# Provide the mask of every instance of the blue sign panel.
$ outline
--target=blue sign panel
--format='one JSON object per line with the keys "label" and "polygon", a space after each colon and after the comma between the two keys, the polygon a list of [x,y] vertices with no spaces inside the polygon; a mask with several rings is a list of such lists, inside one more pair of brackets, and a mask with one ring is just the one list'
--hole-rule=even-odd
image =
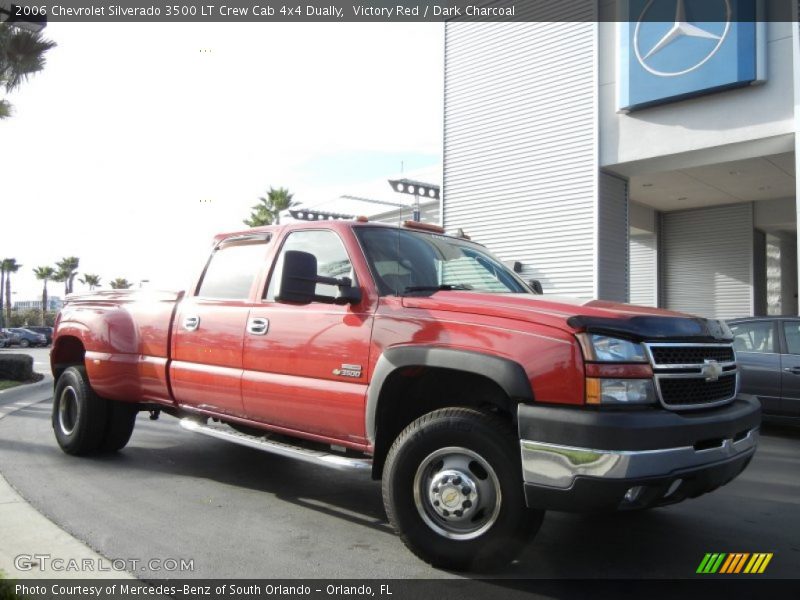
{"label": "blue sign panel", "polygon": [[758,0],[628,0],[624,15],[628,18],[619,25],[619,50],[618,104],[621,111],[628,111],[726,89],[748,85],[765,80],[763,23],[757,22]]}

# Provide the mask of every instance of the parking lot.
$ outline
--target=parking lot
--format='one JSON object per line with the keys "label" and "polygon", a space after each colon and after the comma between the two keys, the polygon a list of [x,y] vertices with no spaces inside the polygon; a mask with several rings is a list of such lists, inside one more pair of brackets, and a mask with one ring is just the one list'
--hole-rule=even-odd
{"label": "parking lot", "polygon": [[[50,426],[50,398],[42,397],[42,401],[0,420],[0,472],[35,508],[106,557],[141,560],[172,558],[193,560],[193,571],[172,574],[146,569],[136,576],[224,578],[244,577],[397,578],[437,578],[457,576],[428,567],[406,550],[385,519],[379,484],[362,475],[331,471],[181,431],[176,420],[166,416],[154,422],[141,413],[130,445],[116,456],[82,459],[66,456],[57,448]],[[706,552],[774,552],[773,559],[763,577],[796,577],[800,564],[800,477],[800,432],[791,428],[766,426],[754,461],[737,480],[716,492],[675,506],[638,513],[605,515],[548,514],[540,532],[517,561],[497,576],[531,578],[692,578]],[[47,349],[27,350],[34,357],[37,370],[47,369]],[[40,548],[19,548],[25,552],[38,552]]]}

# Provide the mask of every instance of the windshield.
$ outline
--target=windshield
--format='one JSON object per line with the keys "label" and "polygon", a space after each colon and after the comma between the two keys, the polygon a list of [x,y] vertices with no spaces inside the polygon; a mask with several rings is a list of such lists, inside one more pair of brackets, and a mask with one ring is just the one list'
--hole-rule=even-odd
{"label": "windshield", "polygon": [[498,293],[530,293],[523,283],[506,267],[478,244],[441,235],[398,229],[379,227],[357,227],[355,231],[377,283],[381,295],[401,295],[409,293],[442,289],[456,289]]}

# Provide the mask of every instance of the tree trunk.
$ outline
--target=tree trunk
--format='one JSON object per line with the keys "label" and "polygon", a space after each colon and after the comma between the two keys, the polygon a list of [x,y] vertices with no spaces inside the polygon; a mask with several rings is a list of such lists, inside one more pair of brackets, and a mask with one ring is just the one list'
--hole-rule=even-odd
{"label": "tree trunk", "polygon": [[11,292],[10,277],[11,273],[10,272],[6,274],[5,288],[6,314],[6,319],[9,323],[11,319]]}
{"label": "tree trunk", "polygon": [[45,278],[43,286],[42,301],[42,306],[41,325],[44,326],[46,325],[46,316],[48,295],[47,290],[47,281]]}
{"label": "tree trunk", "polygon": [[[4,296],[5,276],[5,271],[3,268],[0,272],[0,317],[2,317],[3,309]],[[3,327],[5,327],[5,320],[1,318],[0,319],[2,322]]]}

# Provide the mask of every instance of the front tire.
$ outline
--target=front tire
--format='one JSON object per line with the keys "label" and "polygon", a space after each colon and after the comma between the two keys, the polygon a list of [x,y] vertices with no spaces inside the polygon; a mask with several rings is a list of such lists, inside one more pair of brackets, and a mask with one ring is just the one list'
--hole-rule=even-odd
{"label": "front tire", "polygon": [[19,343],[20,347],[23,348],[28,348],[30,345],[30,341],[26,339],[21,339]]}
{"label": "front tire", "polygon": [[490,571],[503,566],[512,560],[541,525],[544,512],[528,510],[525,502],[517,438],[509,422],[491,414],[468,408],[448,408],[432,412],[416,420],[398,436],[388,454],[383,476],[383,498],[388,517],[407,547],[419,557],[437,567],[455,570]]}

